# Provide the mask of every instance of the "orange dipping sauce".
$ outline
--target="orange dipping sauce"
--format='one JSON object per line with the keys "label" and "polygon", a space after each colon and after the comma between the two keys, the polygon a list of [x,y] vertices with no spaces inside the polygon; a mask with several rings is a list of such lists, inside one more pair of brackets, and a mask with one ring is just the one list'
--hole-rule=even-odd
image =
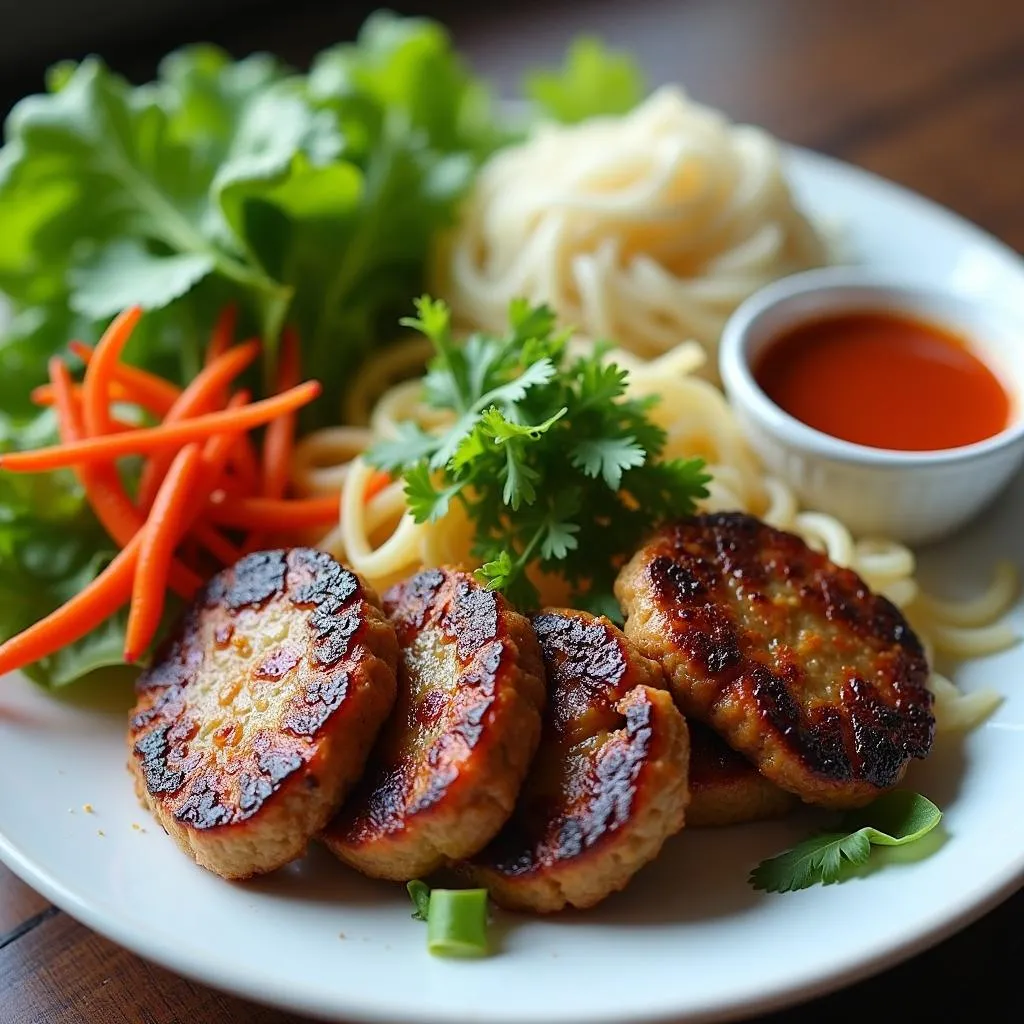
{"label": "orange dipping sauce", "polygon": [[803,323],[772,341],[752,369],[757,383],[778,406],[803,423],[836,438],[871,447],[909,451],[931,451],[965,446],[991,437],[1007,427],[1012,403],[999,379],[968,347],[963,339],[935,325],[896,313],[855,312]]}

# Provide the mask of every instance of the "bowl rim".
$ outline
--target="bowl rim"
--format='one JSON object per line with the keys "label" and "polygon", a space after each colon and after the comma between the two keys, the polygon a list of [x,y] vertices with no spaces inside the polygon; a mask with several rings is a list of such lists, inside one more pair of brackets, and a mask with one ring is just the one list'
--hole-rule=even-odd
{"label": "bowl rim", "polygon": [[[919,451],[871,447],[832,436],[797,419],[774,402],[758,384],[752,371],[749,340],[759,321],[781,305],[815,293],[862,291],[878,295],[880,308],[885,308],[885,297],[898,300],[891,305],[900,309],[901,301],[915,296],[921,317],[942,324],[941,309],[953,302],[982,309],[989,318],[999,309],[966,292],[932,286],[894,272],[855,265],[834,265],[798,272],[768,284],[743,301],[729,317],[720,337],[718,369],[728,401],[755,414],[759,422],[789,445],[833,461],[882,469],[950,466],[993,455],[1024,441],[1024,411],[997,433],[978,442],[953,448]],[[818,309],[809,319],[860,308],[838,298],[833,309]],[[1024,406],[1024,373],[1020,373],[1012,399],[1019,407]],[[927,313],[928,306],[936,309],[934,317]],[[801,322],[797,316],[791,325]]]}

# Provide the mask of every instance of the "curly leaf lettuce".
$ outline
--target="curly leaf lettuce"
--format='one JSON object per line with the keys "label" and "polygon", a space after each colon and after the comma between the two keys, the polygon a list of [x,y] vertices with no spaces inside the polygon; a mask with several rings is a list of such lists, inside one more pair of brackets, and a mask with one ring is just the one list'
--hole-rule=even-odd
{"label": "curly leaf lettuce", "polygon": [[[267,53],[236,60],[212,45],[189,46],[166,56],[153,82],[135,87],[96,58],[59,64],[47,75],[47,92],[22,100],[7,118],[0,155],[0,296],[11,300],[11,320],[0,324],[0,446],[29,447],[42,429],[28,395],[46,376],[46,361],[72,338],[94,341],[112,316],[131,303],[147,309],[125,352],[126,359],[184,384],[201,366],[203,345],[220,309],[230,300],[240,309],[240,331],[262,335],[269,372],[284,323],[294,323],[302,340],[303,372],[323,382],[324,398],[304,412],[305,427],[335,422],[346,385],[371,347],[388,342],[425,282],[428,255],[438,231],[450,224],[480,162],[513,137],[496,115],[485,84],[461,61],[444,29],[433,21],[379,13],[367,20],[356,41],[327,49],[301,75]],[[50,611],[94,577],[114,551],[71,478],[60,478],[59,502],[49,490],[59,483],[0,480],[0,626],[3,639]],[[573,58],[545,103],[565,116],[621,109],[632,89],[616,56],[594,52]],[[120,663],[119,621],[30,670],[39,681],[59,686],[100,665]],[[578,451],[578,458],[612,481],[636,460],[625,440],[615,449]],[[542,538],[545,552],[567,550],[574,537],[557,526]],[[514,459],[508,472],[518,493],[529,494],[529,476]]]}

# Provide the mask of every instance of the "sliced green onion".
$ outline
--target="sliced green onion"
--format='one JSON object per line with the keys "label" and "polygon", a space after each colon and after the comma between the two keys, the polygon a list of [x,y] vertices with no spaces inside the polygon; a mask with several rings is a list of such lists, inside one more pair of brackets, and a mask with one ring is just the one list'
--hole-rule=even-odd
{"label": "sliced green onion", "polygon": [[488,950],[487,933],[488,894],[486,888],[460,890],[434,889],[430,891],[429,910],[427,917],[427,939],[428,951],[433,955],[451,957],[477,957],[486,955]]}
{"label": "sliced green onion", "polygon": [[428,917],[430,894],[431,890],[427,884],[420,880],[415,879],[408,882],[406,888],[411,901],[415,909],[412,917],[416,920],[427,921]]}

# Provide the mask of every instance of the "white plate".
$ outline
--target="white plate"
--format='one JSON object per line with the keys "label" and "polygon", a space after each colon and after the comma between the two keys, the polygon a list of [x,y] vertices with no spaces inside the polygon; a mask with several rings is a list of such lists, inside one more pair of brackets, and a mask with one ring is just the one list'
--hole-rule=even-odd
{"label": "white plate", "polygon": [[[885,870],[839,885],[783,895],[756,894],[745,881],[750,867],[805,835],[806,823],[788,821],[713,832],[683,832],[629,888],[594,911],[542,920],[507,916],[498,956],[471,964],[432,959],[400,887],[367,883],[316,849],[305,861],[255,884],[227,884],[188,862],[136,804],[125,765],[124,714],[66,705],[14,677],[0,682],[0,857],[28,883],[87,925],[149,959],[214,986],[310,1015],[354,1021],[461,1022],[606,1022],[725,1019],[810,997],[882,969],[960,928],[1016,889],[1024,875],[1024,648],[966,665],[958,680],[967,689],[994,684],[1008,699],[988,725],[961,744],[942,745],[907,778],[946,810],[944,842],[916,864],[894,854]],[[1011,251],[944,210],[870,175],[815,155],[795,151],[790,158],[796,185],[807,208],[840,224],[857,259],[1000,301],[1024,301],[1024,265]],[[954,543],[928,553],[922,561],[931,581],[966,588],[984,586],[986,569],[999,557],[1024,563],[1024,478],[1018,478],[998,505]],[[643,985],[622,984],[624,959],[643,964]],[[1024,605],[1015,611],[1016,625],[1024,631]]]}

